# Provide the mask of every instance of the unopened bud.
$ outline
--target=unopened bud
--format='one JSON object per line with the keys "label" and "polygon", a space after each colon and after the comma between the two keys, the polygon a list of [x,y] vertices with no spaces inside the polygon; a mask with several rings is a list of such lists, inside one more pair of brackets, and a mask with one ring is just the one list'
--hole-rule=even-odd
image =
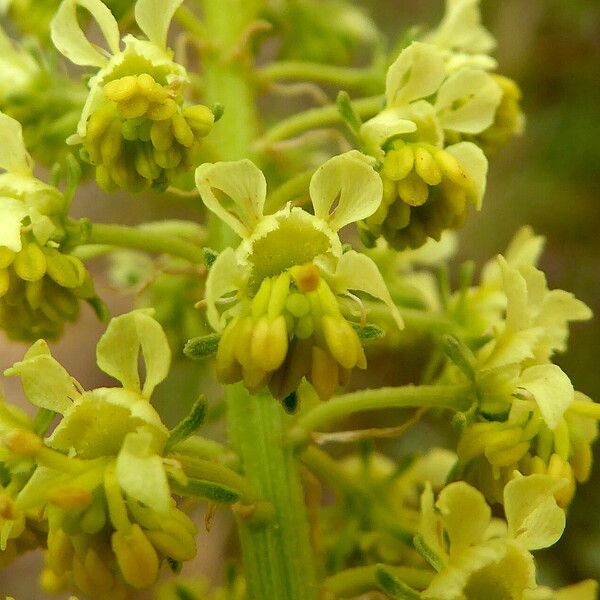
{"label": "unopened bud", "polygon": [[154,548],[138,524],[133,524],[128,532],[116,531],[112,536],[112,547],[124,580],[135,589],[146,589],[154,583],[157,577],[159,564],[158,557]]}

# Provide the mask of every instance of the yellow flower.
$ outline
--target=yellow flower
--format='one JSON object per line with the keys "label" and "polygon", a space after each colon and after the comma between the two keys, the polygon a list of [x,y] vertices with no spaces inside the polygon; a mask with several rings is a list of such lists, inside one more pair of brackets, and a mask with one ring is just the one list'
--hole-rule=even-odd
{"label": "yellow flower", "polygon": [[[229,383],[243,379],[248,389],[257,390],[267,385],[277,397],[284,397],[294,391],[304,376],[312,382],[321,398],[330,398],[338,384],[345,384],[353,367],[365,368],[366,362],[362,346],[342,303],[342,298],[356,299],[349,290],[363,292],[386,303],[399,325],[401,321],[380,273],[370,258],[353,251],[344,252],[337,231],[344,226],[372,213],[381,198],[381,182],[365,156],[355,151],[331,159],[316,172],[310,186],[315,215],[290,205],[272,215],[264,215],[263,208],[266,196],[266,184],[263,174],[249,161],[201,165],[196,172],[196,181],[204,203],[243,239],[237,250],[227,249],[220,254],[210,270],[206,287],[208,318],[213,328],[222,333],[217,356],[217,371],[221,381]],[[219,306],[226,307],[221,314]]]}
{"label": "yellow flower", "polygon": [[0,112],[0,143],[0,167],[7,172],[0,175],[0,279],[0,326],[12,338],[26,340],[58,337],[62,332],[65,322],[75,320],[78,315],[80,299],[86,300],[93,306],[100,309],[101,303],[95,294],[92,279],[81,260],[62,251],[61,244],[65,235],[66,201],[59,190],[40,181],[33,176],[31,160],[25,148],[20,124]]}
{"label": "yellow flower", "polygon": [[525,591],[535,589],[535,565],[530,551],[551,546],[560,538],[565,526],[565,513],[556,504],[553,493],[564,484],[544,475],[534,475],[527,477],[517,476],[508,483],[504,491],[505,522],[491,518],[491,510],[478,490],[463,482],[450,483],[440,493],[436,504],[430,486],[422,495],[420,533],[416,542],[417,548],[438,572],[422,595],[425,600],[481,600],[488,597],[497,600],[521,600]]}
{"label": "yellow flower", "polygon": [[[166,187],[173,176],[194,166],[199,139],[208,134],[214,122],[214,115],[208,107],[202,105],[184,106],[184,91],[189,79],[185,68],[172,61],[172,53],[167,47],[167,32],[172,16],[183,0],[170,0],[160,7],[152,0],[137,0],[135,7],[136,22],[148,39],[144,40],[128,35],[123,39],[124,47],[121,51],[118,25],[110,10],[99,0],[64,0],[52,23],[52,38],[57,48],[75,64],[98,67],[99,71],[89,81],[90,92],[75,134],[68,143],[82,143],[88,160],[96,167],[96,178],[100,187],[107,191],[121,187],[133,192],[141,191],[149,186]],[[86,38],[77,21],[76,9],[79,4],[90,11],[100,27],[111,53],[109,59]]]}

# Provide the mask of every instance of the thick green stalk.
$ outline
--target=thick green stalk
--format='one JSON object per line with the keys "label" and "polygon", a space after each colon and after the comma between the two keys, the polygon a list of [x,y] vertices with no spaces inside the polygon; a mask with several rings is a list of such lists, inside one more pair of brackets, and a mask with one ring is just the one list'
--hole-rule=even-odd
{"label": "thick green stalk", "polygon": [[[206,29],[210,34],[211,48],[202,56],[204,79],[204,93],[207,104],[220,103],[224,105],[225,112],[211,133],[211,142],[216,150],[218,160],[236,160],[248,158],[252,144],[258,136],[258,123],[255,94],[250,58],[244,35],[255,20],[258,11],[262,4],[259,0],[203,0],[204,24]],[[210,244],[220,251],[223,247],[235,245],[237,238],[227,226],[211,214],[209,216]]]}
{"label": "thick green stalk", "polygon": [[280,404],[267,394],[251,396],[241,384],[228,387],[227,392],[230,437],[232,445],[241,457],[245,477],[261,497],[272,504],[275,510],[272,520],[256,523],[241,514],[237,517],[244,564],[250,597],[254,600],[317,600],[317,591],[309,537],[309,530],[303,490],[299,477],[298,462],[293,450],[285,441],[284,414]]}
{"label": "thick green stalk", "polygon": [[395,408],[418,407],[445,408],[457,411],[463,411],[468,409],[472,402],[472,390],[470,385],[431,385],[395,387],[362,390],[336,397],[310,410],[297,420],[297,425],[308,431],[313,431],[329,425],[334,421],[343,419],[357,412]]}
{"label": "thick green stalk", "polygon": [[[317,594],[303,488],[299,479],[298,462],[291,448],[284,444],[283,411],[279,403],[269,396],[250,396],[240,384],[227,389],[228,419],[231,445],[239,454],[245,476],[261,498],[273,505],[274,513],[269,520],[253,518],[240,509],[237,514],[244,567],[250,597],[254,600],[316,600]],[[221,102],[225,107],[225,113],[210,135],[221,160],[236,160],[249,157],[258,133],[254,78],[247,46],[247,36],[262,4],[261,0],[203,0],[204,22],[214,48],[203,57],[205,99],[208,103]],[[211,245],[217,250],[236,243],[235,236],[219,221],[213,218],[209,223]]]}
{"label": "thick green stalk", "polygon": [[76,225],[69,239],[69,244],[76,247],[84,245],[94,245],[136,249],[159,254],[167,254],[185,259],[193,263],[203,263],[203,257],[202,248],[195,244],[173,235],[147,229],[120,225],[93,223],[88,230],[82,230]]}

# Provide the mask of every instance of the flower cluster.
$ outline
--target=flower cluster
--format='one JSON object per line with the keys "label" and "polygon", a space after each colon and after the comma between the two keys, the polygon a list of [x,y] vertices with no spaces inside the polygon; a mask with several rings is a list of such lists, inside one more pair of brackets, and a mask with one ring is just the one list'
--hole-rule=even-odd
{"label": "flower cluster", "polygon": [[32,163],[24,145],[21,126],[14,120],[0,112],[1,137],[0,166],[7,172],[0,175],[0,231],[1,235],[0,256],[0,326],[11,338],[29,340],[40,337],[53,338],[60,336],[65,322],[74,320],[78,316],[80,299],[84,299],[97,308],[101,304],[95,294],[92,279],[81,260],[65,252],[60,244],[64,241],[67,200],[59,190],[35,178],[32,173]]}
{"label": "flower cluster", "polygon": [[551,361],[554,353],[566,350],[569,322],[589,319],[592,313],[587,306],[564,290],[549,290],[544,273],[535,267],[544,242],[526,228],[517,234],[504,257],[500,256],[484,268],[481,286],[468,290],[466,296],[458,295],[451,301],[450,312],[454,312],[460,303],[466,329],[465,342],[476,349],[474,353],[466,346],[458,350],[463,356],[443,376],[452,380],[463,378],[474,380],[477,397],[477,412],[466,417],[458,448],[463,474],[491,499],[502,503],[503,488],[516,469],[525,474],[546,473],[570,482],[556,494],[560,504],[566,506],[573,496],[576,481],[586,481],[590,473],[592,456],[589,444],[597,437],[597,423],[586,415],[586,405],[590,399],[575,391],[567,375]]}
{"label": "flower cluster", "polygon": [[417,248],[430,238],[439,239],[443,231],[460,227],[466,219],[470,204],[480,209],[486,185],[487,160],[482,148],[487,151],[495,143],[499,144],[519,132],[522,127],[516,85],[506,79],[489,73],[496,63],[484,53],[491,49],[489,34],[480,25],[477,1],[448,1],[447,14],[439,29],[404,49],[388,71],[386,83],[386,105],[384,110],[360,127],[364,146],[382,163],[381,174],[384,186],[383,202],[377,211],[362,223],[363,240],[369,247],[382,235],[394,249]]}
{"label": "flower cluster", "polygon": [[[220,380],[227,383],[243,380],[248,389],[256,391],[267,385],[276,397],[283,398],[295,391],[304,376],[311,382],[323,400],[331,397],[339,384],[346,384],[353,367],[366,368],[366,360],[360,340],[343,300],[359,301],[349,290],[363,292],[385,302],[400,326],[401,320],[377,267],[369,258],[352,250],[344,252],[337,231],[344,226],[367,216],[374,211],[381,197],[381,181],[365,156],[354,151],[329,160],[313,176],[310,186],[314,214],[290,205],[271,215],[265,215],[266,184],[263,174],[249,161],[201,165],[196,172],[196,181],[204,203],[243,239],[237,250],[225,249],[210,268],[206,289],[209,322],[215,330],[222,333],[217,355],[217,373]],[[219,304],[227,307],[221,314]]]}
{"label": "flower cluster", "polygon": [[[34,344],[23,359],[4,374],[20,377],[27,400],[50,415],[61,414],[60,421],[49,437],[41,438],[33,423],[4,406],[0,423],[3,445],[1,457],[4,469],[10,474],[10,481],[3,488],[4,519],[10,519],[6,531],[13,544],[26,544],[34,531],[47,547],[42,584],[49,591],[74,590],[96,599],[127,598],[128,590],[148,588],[156,580],[160,563],[167,558],[175,563],[191,559],[195,554],[195,525],[177,506],[171,494],[169,478],[185,483],[187,479],[178,463],[164,458],[169,432],[149,402],[153,390],[167,376],[171,356],[165,333],[148,312],[139,310],[113,319],[97,346],[97,360],[101,370],[121,381],[122,387],[84,390],[51,355],[46,343],[41,340]],[[145,366],[145,380],[139,380],[138,361],[141,350]]]}
{"label": "flower cluster", "polygon": [[[149,0],[137,0],[135,7],[136,22],[149,39],[143,40],[128,34],[123,40],[124,48],[120,49],[120,36],[117,22],[108,8],[99,0],[64,0],[52,22],[52,39],[57,48],[75,64],[100,68],[89,82],[90,92],[77,127],[77,134],[69,138],[72,144],[83,143],[85,158],[95,167],[97,184],[106,191],[123,188],[136,193],[150,187],[165,188],[175,176],[193,167],[200,139],[208,134],[214,122],[214,113],[203,104],[184,106],[184,94],[188,78],[185,68],[173,61],[172,53],[167,47],[167,33],[172,16],[183,0],[171,0],[161,7]],[[93,13],[111,52],[109,59],[86,38],[78,24],[76,10],[79,4]]]}

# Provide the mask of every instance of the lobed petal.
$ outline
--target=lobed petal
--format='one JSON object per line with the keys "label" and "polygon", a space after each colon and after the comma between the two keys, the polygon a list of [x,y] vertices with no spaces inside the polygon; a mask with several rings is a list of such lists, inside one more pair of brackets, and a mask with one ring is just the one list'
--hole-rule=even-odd
{"label": "lobed petal", "polygon": [[183,0],[138,0],[135,7],[135,18],[141,30],[145,33],[149,40],[161,48],[166,48],[168,30],[174,14],[179,7],[183,2]]}

